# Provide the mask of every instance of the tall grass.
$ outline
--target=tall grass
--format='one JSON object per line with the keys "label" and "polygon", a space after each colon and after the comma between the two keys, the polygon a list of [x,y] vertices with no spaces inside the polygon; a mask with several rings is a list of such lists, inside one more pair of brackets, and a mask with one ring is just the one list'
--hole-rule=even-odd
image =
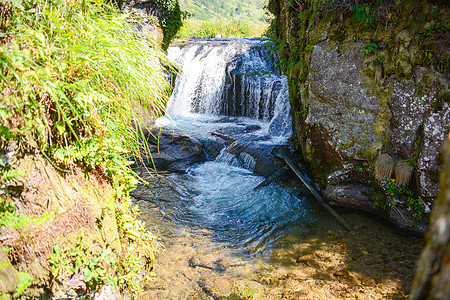
{"label": "tall grass", "polygon": [[232,20],[217,18],[207,20],[189,19],[184,21],[182,27],[174,39],[183,40],[194,38],[213,38],[217,37],[228,38],[257,37],[263,36],[269,24],[262,22],[249,22],[238,18],[230,19]]}
{"label": "tall grass", "polygon": [[145,105],[155,114],[163,111],[170,89],[165,77],[163,63],[170,66],[165,55],[155,47],[150,46],[151,41],[146,37],[135,35],[125,16],[119,14],[114,8],[99,0],[86,2],[55,0],[25,0],[22,9],[16,7],[12,19],[9,23],[8,42],[0,48],[1,85],[3,92],[2,102],[21,116],[24,124],[21,129],[25,129],[30,132],[38,147],[42,150],[55,145],[66,146],[72,142],[89,137],[105,135],[126,143],[127,147],[136,145],[136,138],[130,131],[130,123],[135,117],[132,107],[138,105]]}
{"label": "tall grass", "polygon": [[[142,123],[134,109],[138,106],[146,108],[150,116],[163,113],[171,88],[166,79],[166,71],[171,65],[164,53],[153,43],[152,38],[135,32],[131,19],[117,11],[107,0],[17,0],[1,4],[0,64],[0,151],[11,141],[16,141],[22,152],[39,151],[63,172],[67,166],[76,165],[88,171],[95,169],[109,179],[116,190],[116,216],[122,241],[132,244],[136,257],[144,257],[152,263],[157,243],[155,237],[145,230],[144,226],[135,220],[135,210],[130,210],[131,202],[128,192],[137,184],[128,167],[128,158],[140,151],[142,136]],[[0,178],[4,183],[8,169],[0,163]],[[139,289],[138,283],[126,282],[132,291]],[[8,212],[1,209],[0,219],[6,213],[15,214],[8,205]],[[8,203],[1,194],[0,208]],[[134,269],[128,272],[139,272],[143,270]],[[127,278],[134,277],[122,274]]]}

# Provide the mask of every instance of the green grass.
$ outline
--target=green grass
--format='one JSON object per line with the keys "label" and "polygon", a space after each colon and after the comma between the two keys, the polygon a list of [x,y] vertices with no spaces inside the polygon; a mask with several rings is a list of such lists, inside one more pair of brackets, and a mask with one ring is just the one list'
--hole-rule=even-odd
{"label": "green grass", "polygon": [[189,13],[191,18],[183,21],[183,24],[175,39],[205,38],[212,38],[219,37],[228,38],[257,37],[265,35],[268,25],[264,8],[265,4],[265,0],[252,0],[248,1],[226,0],[212,1],[214,0],[180,0],[181,9]]}
{"label": "green grass", "polygon": [[251,22],[255,21],[264,22],[265,18],[264,6],[266,5],[268,1],[262,0],[249,0],[245,1],[233,0],[179,0],[181,9],[189,12],[195,18],[199,20],[205,20],[217,18],[232,19],[237,17],[245,20],[243,21]]}
{"label": "green grass", "polygon": [[[88,172],[95,169],[105,176],[115,189],[115,210],[121,239],[131,251],[122,263],[120,278],[127,278],[122,283],[134,293],[141,288],[138,282],[133,282],[136,273],[144,272],[145,265],[133,264],[137,257],[144,257],[147,266],[152,265],[158,243],[156,237],[146,230],[143,223],[135,219],[137,212],[131,205],[129,193],[138,183],[128,166],[130,157],[138,157],[145,146],[141,144],[143,124],[133,108],[140,106],[146,107],[150,115],[160,115],[164,111],[171,89],[166,79],[166,71],[172,67],[165,54],[159,50],[159,45],[153,45],[153,38],[133,31],[133,22],[110,5],[108,1],[96,0],[87,1],[65,0],[17,0],[0,3],[0,118],[0,150],[13,140],[19,147],[19,153],[39,152],[60,170],[68,169],[73,164]],[[15,228],[26,221],[15,208],[13,201],[7,194],[1,194],[0,205],[0,219],[8,218],[7,227]],[[4,164],[0,164],[0,185],[14,178],[14,170]]]}
{"label": "green grass", "polygon": [[256,22],[252,23],[236,18],[231,20],[215,18],[213,19],[205,20],[189,19],[184,21],[183,25],[178,33],[175,37],[175,39],[183,40],[193,38],[213,38],[217,37],[228,38],[257,37],[263,36],[269,24],[261,22]]}

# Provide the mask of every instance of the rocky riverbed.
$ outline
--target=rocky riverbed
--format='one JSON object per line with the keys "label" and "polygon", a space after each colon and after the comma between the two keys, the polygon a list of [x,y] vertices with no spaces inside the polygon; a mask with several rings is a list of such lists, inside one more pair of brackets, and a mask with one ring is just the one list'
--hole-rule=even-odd
{"label": "rocky riverbed", "polygon": [[[189,192],[176,183],[176,179],[169,173],[151,174],[140,168],[138,174],[150,184],[141,186],[133,192],[135,203],[141,207],[141,217],[153,230],[158,232],[165,246],[158,257],[154,270],[156,278],[147,284],[141,299],[344,299],[378,299],[382,298],[399,299],[407,298],[415,272],[415,262],[423,245],[421,238],[404,236],[394,232],[392,227],[384,225],[385,221],[376,220],[369,216],[350,212],[341,212],[343,217],[353,224],[356,229],[351,232],[346,231],[323,210],[321,218],[311,224],[308,231],[297,234],[288,234],[277,243],[277,247],[263,251],[251,249],[245,255],[226,244],[218,242],[211,230],[183,225],[177,219],[175,206],[188,205],[182,202],[172,203],[168,200],[181,193]],[[283,183],[297,193],[297,182]]]}

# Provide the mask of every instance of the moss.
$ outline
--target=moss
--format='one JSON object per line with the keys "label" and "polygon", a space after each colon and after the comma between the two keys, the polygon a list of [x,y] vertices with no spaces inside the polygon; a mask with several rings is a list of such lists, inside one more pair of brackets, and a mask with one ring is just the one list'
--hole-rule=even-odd
{"label": "moss", "polygon": [[342,45],[348,36],[347,31],[344,26],[339,26],[337,29],[333,30],[329,37],[331,41],[335,41],[337,44]]}
{"label": "moss", "polygon": [[[295,137],[303,150],[305,158],[314,170],[314,177],[321,178],[330,171],[322,168],[324,162],[320,159],[323,146],[310,141],[312,134],[306,130],[305,117],[298,112],[308,104],[308,78],[311,53],[315,44],[324,40],[326,49],[337,49],[342,53],[348,53],[367,43],[377,43],[379,59],[374,54],[362,58],[361,71],[363,86],[371,96],[376,97],[379,106],[372,132],[367,132],[367,135],[375,136],[374,141],[362,138],[353,142],[361,146],[357,153],[369,162],[373,161],[383,147],[383,140],[389,141],[390,127],[396,125],[391,122],[392,115],[390,110],[392,90],[395,82],[408,80],[420,95],[430,94],[437,83],[439,76],[436,71],[446,72],[449,68],[449,57],[439,62],[436,58],[436,53],[423,51],[423,47],[420,43],[421,31],[434,24],[443,24],[448,27],[448,9],[443,10],[425,0],[413,2],[409,1],[395,1],[388,7],[385,2],[380,3],[380,14],[375,27],[363,29],[352,21],[350,13],[324,9],[315,6],[316,1],[306,1],[302,11],[287,11],[288,4],[273,0],[269,4],[276,15],[273,25],[276,29],[278,44],[283,45],[280,49],[280,56],[284,61],[283,67],[286,74],[289,74],[290,99],[293,111]],[[442,93],[434,108],[438,112],[450,96]],[[422,73],[424,77],[419,80],[416,71],[421,66],[428,69]],[[331,169],[340,162],[339,158],[336,162],[332,161],[326,162]],[[415,84],[411,79],[417,79]]]}
{"label": "moss", "polygon": [[182,26],[183,13],[181,10],[178,0],[153,0],[154,3],[157,4],[161,11],[158,17],[159,22],[163,30],[164,35],[163,42],[163,48],[167,49],[171,41]]}

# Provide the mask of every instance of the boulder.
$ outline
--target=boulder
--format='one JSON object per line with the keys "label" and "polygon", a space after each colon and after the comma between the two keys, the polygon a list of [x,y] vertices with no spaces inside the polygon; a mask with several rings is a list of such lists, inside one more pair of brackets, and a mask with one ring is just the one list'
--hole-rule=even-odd
{"label": "boulder", "polygon": [[145,166],[151,169],[156,169],[156,171],[166,171],[183,173],[191,166],[206,160],[206,156],[204,150],[204,146],[200,141],[195,138],[190,137],[168,130],[153,129],[145,134],[149,148],[149,153],[141,157]]}

